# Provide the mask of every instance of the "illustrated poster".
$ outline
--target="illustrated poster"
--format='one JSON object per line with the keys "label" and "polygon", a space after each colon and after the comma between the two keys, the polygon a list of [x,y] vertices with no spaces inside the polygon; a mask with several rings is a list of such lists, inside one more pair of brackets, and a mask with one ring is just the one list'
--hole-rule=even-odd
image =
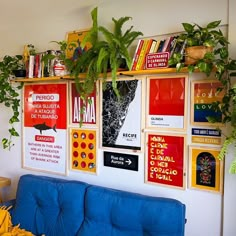
{"label": "illustrated poster", "polygon": [[67,85],[62,83],[60,84],[28,84],[24,86],[24,125],[23,129],[24,133],[24,142],[23,167],[26,168],[35,169],[48,172],[53,172],[59,174],[66,174],[66,170],[67,126]]}
{"label": "illustrated poster", "polygon": [[147,181],[149,182],[171,186],[179,188],[184,188],[185,186],[184,175],[185,177],[185,156],[184,158],[185,152],[185,136],[174,136],[167,134],[153,134],[149,133],[151,134],[147,134],[147,158],[146,173]]}
{"label": "illustrated poster", "polygon": [[155,128],[176,129],[185,129],[186,98],[185,100],[186,94],[186,77],[175,77],[171,78],[165,77],[161,77],[159,78],[149,78],[149,86],[147,94],[149,94],[148,101],[148,106],[147,127]]}
{"label": "illustrated poster", "polygon": [[190,155],[189,167],[191,176],[190,181],[190,187],[202,190],[217,192],[221,192],[222,191],[223,165],[223,161],[221,161],[216,157],[219,155],[220,149],[208,147],[198,147],[190,146],[189,150],[190,154],[189,157]]}
{"label": "illustrated poster", "polygon": [[112,82],[107,82],[105,90],[103,90],[102,111],[102,146],[105,147],[123,148],[128,149],[132,149],[141,150],[141,120],[142,110],[141,112],[142,104],[142,96],[141,92],[142,88],[141,80],[125,80],[117,82],[117,86],[120,96],[119,100],[112,88]]}

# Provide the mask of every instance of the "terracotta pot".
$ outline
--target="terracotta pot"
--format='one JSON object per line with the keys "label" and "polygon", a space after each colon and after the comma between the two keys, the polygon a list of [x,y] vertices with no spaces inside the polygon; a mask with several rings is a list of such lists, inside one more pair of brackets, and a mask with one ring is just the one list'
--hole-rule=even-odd
{"label": "terracotta pot", "polygon": [[185,64],[187,65],[196,64],[198,60],[203,58],[205,54],[205,53],[210,52],[214,51],[213,50],[213,47],[199,46],[194,46],[190,47],[186,47],[185,50],[185,55],[186,53],[185,60]]}

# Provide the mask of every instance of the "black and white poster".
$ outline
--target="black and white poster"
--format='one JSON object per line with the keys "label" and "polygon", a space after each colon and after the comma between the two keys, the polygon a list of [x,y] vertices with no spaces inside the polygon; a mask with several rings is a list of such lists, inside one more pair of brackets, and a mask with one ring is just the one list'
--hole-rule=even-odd
{"label": "black and white poster", "polygon": [[142,80],[122,80],[117,82],[117,88],[119,92],[120,97],[118,98],[114,91],[112,87],[112,82],[107,82],[103,91],[102,104],[102,147],[109,147],[129,149],[140,150],[141,148],[141,138],[142,96]]}

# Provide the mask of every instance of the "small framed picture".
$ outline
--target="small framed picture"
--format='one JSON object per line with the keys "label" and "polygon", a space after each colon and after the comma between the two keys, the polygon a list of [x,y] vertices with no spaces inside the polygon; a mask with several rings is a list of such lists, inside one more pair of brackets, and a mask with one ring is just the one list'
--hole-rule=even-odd
{"label": "small framed picture", "polygon": [[97,130],[95,129],[86,129],[74,128],[70,128],[70,161],[71,159],[70,165],[70,169],[74,171],[78,171],[85,172],[93,174],[97,174],[97,160],[96,162],[97,156]]}
{"label": "small framed picture", "polygon": [[84,51],[88,50],[91,46],[91,45],[89,42],[84,45],[86,46],[82,47],[81,44],[84,38],[89,31],[91,29],[85,29],[83,30],[77,30],[70,32],[67,33],[66,37],[67,45],[68,45],[66,53],[66,57],[74,60],[78,59],[78,58]]}
{"label": "small framed picture", "polygon": [[146,127],[151,129],[174,130],[182,131],[186,130],[187,98],[187,91],[188,77],[183,75],[178,76],[159,76],[151,77],[147,78],[147,107],[146,105],[147,112],[146,123]]}
{"label": "small framed picture", "polygon": [[[224,95],[224,91],[218,92],[218,88],[222,87],[222,85],[219,81],[213,80],[203,80],[199,81],[192,81],[191,86],[191,124],[194,125],[217,126],[222,125],[222,113],[219,111],[214,111],[214,109],[212,103],[215,102],[221,101]],[[214,117],[216,120],[215,124],[208,121],[207,117]]]}
{"label": "small framed picture", "polygon": [[99,89],[99,83],[97,82],[95,83],[93,92],[89,94],[87,100],[84,100],[80,95],[76,88],[76,82],[69,81],[69,105],[70,109],[69,116],[69,124],[72,126],[80,124],[82,128],[83,127],[89,126],[94,127],[98,127],[99,101],[98,91]]}
{"label": "small framed picture", "polygon": [[223,177],[223,161],[218,159],[217,157],[221,149],[214,147],[207,147],[193,146],[189,146],[189,187],[201,190],[210,191],[218,193],[222,193]]}

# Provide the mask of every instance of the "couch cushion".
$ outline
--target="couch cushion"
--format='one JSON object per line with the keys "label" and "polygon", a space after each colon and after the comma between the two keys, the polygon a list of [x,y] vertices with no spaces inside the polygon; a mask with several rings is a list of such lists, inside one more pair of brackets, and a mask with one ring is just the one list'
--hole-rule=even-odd
{"label": "couch cushion", "polygon": [[185,214],[185,205],[178,201],[173,199],[150,197],[132,193],[129,193],[117,190],[107,189],[100,187],[92,186],[87,189],[85,204],[85,220],[77,236],[184,236]]}
{"label": "couch cushion", "polygon": [[75,235],[79,229],[84,218],[84,195],[88,185],[85,183],[77,181],[71,181],[40,176],[29,175],[25,175],[20,178],[18,186],[15,206],[12,213],[12,220],[14,225],[20,223],[21,228],[23,228],[32,232],[37,235],[44,234],[48,236],[71,236]]}

